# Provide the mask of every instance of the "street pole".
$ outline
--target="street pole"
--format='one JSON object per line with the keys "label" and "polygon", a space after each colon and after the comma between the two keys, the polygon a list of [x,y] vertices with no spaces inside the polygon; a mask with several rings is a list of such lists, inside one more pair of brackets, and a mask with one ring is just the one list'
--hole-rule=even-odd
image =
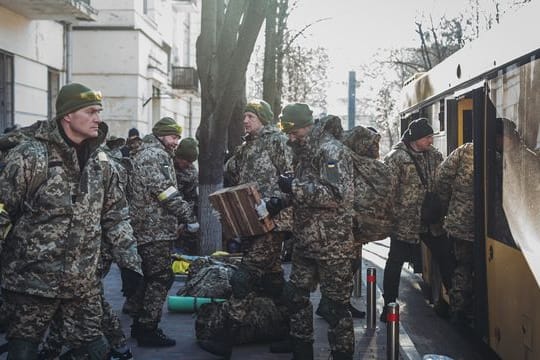
{"label": "street pole", "polygon": [[349,130],[355,127],[356,109],[356,75],[355,71],[349,71],[348,92],[348,128]]}

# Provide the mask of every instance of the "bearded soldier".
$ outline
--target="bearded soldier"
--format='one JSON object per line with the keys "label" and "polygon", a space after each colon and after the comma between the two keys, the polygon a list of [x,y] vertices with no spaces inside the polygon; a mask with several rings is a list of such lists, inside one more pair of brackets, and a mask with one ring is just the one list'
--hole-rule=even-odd
{"label": "bearded soldier", "polygon": [[279,181],[280,189],[291,197],[293,212],[293,230],[296,241],[293,253],[290,280],[285,284],[284,295],[291,315],[290,332],[293,348],[294,360],[313,359],[313,309],[310,299],[310,293],[319,285],[322,294],[328,303],[328,338],[333,359],[352,359],[354,351],[354,333],[352,317],[348,309],[350,295],[352,290],[352,264],[355,258],[354,243],[352,231],[354,191],[354,176],[353,161],[350,150],[341,143],[342,129],[340,119],[334,116],[325,117],[314,124],[311,110],[306,104],[294,103],[284,107],[281,117],[281,128],[288,134],[294,157],[293,164],[294,176],[280,176]]}
{"label": "bearded soldier", "polygon": [[101,330],[102,311],[100,289],[96,285],[101,243],[103,239],[111,245],[117,261],[124,272],[140,277],[141,269],[130,224],[126,200],[119,184],[119,176],[107,156],[99,147],[106,137],[107,127],[101,120],[99,114],[102,109],[102,94],[81,84],[71,83],[60,90],[56,104],[57,115],[53,120],[39,124],[32,135],[9,152],[0,176],[2,219],[9,219],[13,227],[9,233],[3,232],[0,237],[2,248],[2,280],[3,294],[10,314],[8,334],[9,350],[8,359],[33,359],[37,357],[38,347],[54,317],[59,315],[65,328],[65,343],[79,356],[97,360],[107,358],[110,348]]}
{"label": "bearded soldier", "polygon": [[449,293],[452,321],[459,324],[466,323],[467,315],[472,314],[474,251],[474,210],[473,206],[474,196],[473,191],[474,167],[474,147],[472,143],[466,143],[454,150],[439,166],[436,179],[436,188],[443,204],[443,208],[447,209],[443,227],[447,232],[451,243],[453,247],[456,264],[452,277],[452,285]]}
{"label": "bearded soldier", "polygon": [[165,335],[158,325],[161,318],[162,307],[174,279],[170,259],[173,241],[175,241],[178,223],[187,223],[198,229],[198,224],[193,216],[191,207],[182,197],[177,188],[176,177],[174,172],[173,155],[180,139],[182,129],[172,118],[164,117],[157,122],[152,129],[152,133],[144,137],[142,145],[132,156],[133,169],[129,180],[131,187],[130,211],[139,253],[142,259],[143,281],[144,286],[136,294],[133,302],[138,305],[132,328],[132,336],[136,338],[139,346],[159,347],[174,346],[177,342]]}

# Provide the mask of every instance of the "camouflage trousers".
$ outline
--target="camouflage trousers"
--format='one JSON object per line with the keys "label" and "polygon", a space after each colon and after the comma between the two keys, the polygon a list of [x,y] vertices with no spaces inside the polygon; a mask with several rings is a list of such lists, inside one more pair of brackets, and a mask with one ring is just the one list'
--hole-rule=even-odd
{"label": "camouflage trousers", "polygon": [[281,256],[282,246],[286,233],[284,232],[270,232],[263,235],[251,237],[242,241],[243,251],[243,258],[238,270],[233,275],[231,282],[233,294],[238,298],[242,298],[252,291],[254,291],[259,295],[277,298],[281,295],[281,291],[284,283],[283,272],[281,264]]}
{"label": "camouflage trousers", "polygon": [[5,290],[3,293],[9,315],[9,323],[7,335],[7,339],[21,339],[38,344],[43,338],[47,330],[57,315],[61,316],[63,327],[62,336],[64,340],[64,344],[71,348],[76,349],[90,342],[102,337],[101,323],[102,315],[101,295],[96,295],[86,298],[60,299],[39,297]]}
{"label": "camouflage trousers", "polygon": [[[103,316],[101,322],[103,333],[110,345],[114,348],[121,348],[127,345],[127,340],[121,326],[120,320],[110,305],[105,299],[104,294],[103,284],[100,282],[100,291],[101,303],[103,311]],[[43,345],[43,349],[50,354],[60,354],[65,343],[65,331],[63,326],[63,322],[61,314],[57,312],[50,326],[48,334]]]}
{"label": "camouflage trousers", "polygon": [[291,320],[290,325],[290,333],[292,337],[305,341],[313,341],[313,306],[309,298],[309,293],[315,290],[319,283],[320,291],[325,298],[330,300],[332,316],[334,321],[329,321],[328,336],[331,351],[335,352],[354,353],[354,330],[352,317],[347,307],[349,303],[352,289],[352,259],[341,259],[321,260],[302,257],[298,252],[293,252],[291,273],[287,292],[293,291],[294,295],[288,294]]}
{"label": "camouflage trousers", "polygon": [[172,241],[156,241],[138,247],[138,252],[142,261],[143,281],[143,285],[130,300],[136,305],[137,313],[136,318],[141,325],[148,328],[153,328],[157,326],[161,319],[162,313],[162,308],[167,296],[168,292],[172,285],[174,280],[174,275],[171,265]]}
{"label": "camouflage trousers", "polygon": [[452,286],[449,293],[451,310],[454,312],[463,312],[467,313],[472,311],[473,285],[474,248],[474,243],[472,242],[452,237],[454,244],[454,250],[456,262],[456,266],[452,278]]}

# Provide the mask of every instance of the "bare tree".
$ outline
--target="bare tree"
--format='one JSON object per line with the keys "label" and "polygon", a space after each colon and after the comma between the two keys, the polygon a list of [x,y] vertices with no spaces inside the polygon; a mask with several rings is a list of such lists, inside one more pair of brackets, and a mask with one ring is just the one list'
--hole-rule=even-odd
{"label": "bare tree", "polygon": [[200,169],[200,192],[201,250],[204,255],[221,248],[222,235],[221,226],[214,214],[207,195],[223,187],[223,166],[227,145],[227,135],[233,112],[238,103],[244,100],[245,72],[259,32],[265,17],[268,0],[228,0],[203,0],[202,5],[201,33],[197,41],[197,63],[201,85],[201,94],[202,104],[201,123],[198,133],[200,144],[200,155],[199,159]]}

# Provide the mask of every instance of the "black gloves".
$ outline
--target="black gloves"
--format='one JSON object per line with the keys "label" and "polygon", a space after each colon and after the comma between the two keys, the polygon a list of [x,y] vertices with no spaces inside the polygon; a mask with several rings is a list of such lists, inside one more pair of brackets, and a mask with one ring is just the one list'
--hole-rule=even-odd
{"label": "black gloves", "polygon": [[130,297],[135,294],[138,289],[142,284],[143,276],[140,274],[130,269],[124,268],[120,268],[122,283],[122,292],[125,297]]}
{"label": "black gloves", "polygon": [[266,203],[266,208],[268,212],[272,217],[278,214],[284,207],[283,200],[277,197],[271,197]]}
{"label": "black gloves", "polygon": [[290,173],[287,173],[280,175],[278,181],[278,185],[280,189],[283,193],[291,194],[292,192],[292,182],[294,178],[294,175]]}

